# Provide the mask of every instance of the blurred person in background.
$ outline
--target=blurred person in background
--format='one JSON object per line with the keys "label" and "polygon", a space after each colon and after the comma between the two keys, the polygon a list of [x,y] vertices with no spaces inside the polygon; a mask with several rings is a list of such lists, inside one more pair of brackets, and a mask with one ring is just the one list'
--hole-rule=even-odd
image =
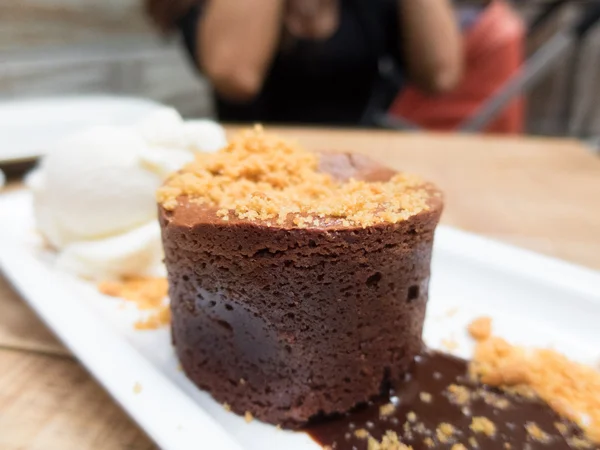
{"label": "blurred person in background", "polygon": [[[456,8],[463,35],[464,75],[452,91],[432,97],[417,86],[407,83],[400,92],[390,108],[389,113],[393,116],[425,129],[440,131],[454,131],[468,118],[477,113],[480,107],[503,87],[520,69],[525,60],[526,27],[522,18],[512,7],[510,3],[504,0],[464,0],[457,3]],[[516,134],[523,132],[525,117],[524,97],[520,95],[514,98],[483,131],[490,133]]]}
{"label": "blurred person in background", "polygon": [[194,63],[213,85],[219,120],[235,122],[319,123],[345,125],[372,125],[374,114],[387,110],[401,87],[407,81],[429,95],[435,95],[451,91],[461,80],[463,65],[460,30],[450,0],[146,0],[147,11],[157,26],[165,33],[179,29]]}

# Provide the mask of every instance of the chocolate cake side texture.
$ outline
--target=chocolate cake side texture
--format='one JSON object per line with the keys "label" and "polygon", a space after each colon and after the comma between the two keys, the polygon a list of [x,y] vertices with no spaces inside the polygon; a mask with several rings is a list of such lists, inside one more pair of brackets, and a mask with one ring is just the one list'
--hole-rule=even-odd
{"label": "chocolate cake side texture", "polygon": [[[382,386],[402,378],[413,358],[422,348],[421,336],[427,299],[433,234],[442,210],[442,202],[433,189],[430,208],[396,224],[383,223],[367,227],[344,227],[333,221],[327,226],[305,228],[271,226],[255,221],[234,219],[226,222],[216,216],[214,209],[181,199],[175,211],[159,210],[171,300],[173,341],[184,371],[193,382],[240,415],[249,410],[257,419],[291,428],[300,427],[317,414],[343,412],[380,393]],[[370,181],[386,180],[395,173],[365,158],[347,155],[324,155],[320,168],[340,179],[353,177]]]}

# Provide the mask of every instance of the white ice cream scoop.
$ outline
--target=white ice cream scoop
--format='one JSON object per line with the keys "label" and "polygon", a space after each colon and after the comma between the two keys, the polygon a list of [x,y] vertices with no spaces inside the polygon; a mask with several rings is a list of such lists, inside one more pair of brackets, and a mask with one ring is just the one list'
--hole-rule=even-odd
{"label": "white ice cream scoop", "polygon": [[130,276],[166,276],[166,271],[162,263],[163,255],[160,237],[160,228],[157,221],[153,221],[124,233],[102,239],[77,242],[68,245],[60,252],[55,264],[59,268],[86,278],[98,280],[110,280]]}
{"label": "white ice cream scoop", "polygon": [[169,108],[164,108],[153,113],[135,125],[133,129],[147,145],[147,149],[144,155],[145,162],[153,167],[165,177],[180,168],[192,159],[192,155],[197,152],[215,152],[227,144],[225,131],[222,126],[215,122],[208,119],[184,121],[176,110]]}
{"label": "white ice cream scoop", "polygon": [[38,229],[58,252],[57,266],[85,277],[100,280],[125,276],[164,274],[155,193],[167,175],[193,159],[195,151],[214,150],[226,144],[223,128],[211,121],[184,122],[176,112],[166,109],[131,128],[101,127],[86,130],[62,141],[43,159],[39,167],[27,177],[27,183],[33,191],[35,215]]}
{"label": "white ice cream scoop", "polygon": [[169,108],[164,108],[149,115],[135,126],[136,130],[149,147],[177,149],[195,152],[214,152],[226,145],[226,136],[223,127],[214,121],[205,119],[184,121],[176,110]]}
{"label": "white ice cream scoop", "polygon": [[146,150],[144,142],[132,132],[115,128],[104,127],[89,130],[76,135],[60,143],[43,161],[30,183],[35,195],[35,203],[38,225],[55,247],[60,248],[73,242],[112,236],[132,229],[154,219],[156,212],[156,205],[153,194],[162,182],[162,176],[153,168],[145,165],[143,156]]}

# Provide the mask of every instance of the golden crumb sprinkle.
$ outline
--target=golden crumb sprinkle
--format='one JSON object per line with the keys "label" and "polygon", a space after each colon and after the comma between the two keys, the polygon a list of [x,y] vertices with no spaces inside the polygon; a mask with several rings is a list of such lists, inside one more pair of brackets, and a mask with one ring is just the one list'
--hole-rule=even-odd
{"label": "golden crumb sprinkle", "polygon": [[388,403],[384,405],[382,405],[379,409],[379,413],[380,417],[386,417],[391,415],[395,412],[396,408],[394,404],[392,403]]}
{"label": "golden crumb sprinkle", "polygon": [[452,437],[455,431],[455,429],[451,424],[447,423],[441,423],[436,429],[436,436],[440,443],[448,443]]}
{"label": "golden crumb sprinkle", "polygon": [[458,444],[454,444],[451,448],[451,450],[467,450],[467,446],[466,448],[463,444],[457,443]]}
{"label": "golden crumb sprinkle", "polygon": [[118,281],[107,281],[99,283],[98,290],[105,295],[122,298],[126,300],[134,302],[140,310],[148,310],[160,307],[163,303],[168,291],[168,283],[166,278],[144,277],[131,277]]}
{"label": "golden crumb sprinkle", "polygon": [[590,449],[594,448],[594,446],[591,442],[586,439],[583,439],[575,436],[567,439],[567,443],[568,443],[570,447],[577,449]]}
{"label": "golden crumb sprinkle", "polygon": [[412,427],[414,431],[420,434],[425,434],[429,433],[429,429],[427,428],[423,422],[418,422]]}
{"label": "golden crumb sprinkle", "polygon": [[409,422],[413,423],[417,421],[417,416],[415,412],[413,411],[409,411],[406,416],[406,417],[408,421]]}
{"label": "golden crumb sprinkle", "polygon": [[525,428],[528,434],[532,439],[541,443],[546,443],[550,441],[550,436],[546,433],[535,423],[531,422],[527,422],[525,425]]}
{"label": "golden crumb sprinkle", "polygon": [[165,302],[168,291],[168,283],[166,278],[146,277],[130,277],[119,281],[108,281],[102,282],[98,285],[98,289],[102,294],[114,297],[118,297],[134,303],[139,310],[149,312],[149,314],[135,323],[134,327],[139,330],[146,330],[159,328],[170,323],[170,311],[168,306]]}
{"label": "golden crumb sprinkle", "polygon": [[505,397],[499,395],[493,392],[488,391],[484,389],[479,389],[476,394],[483,399],[487,404],[495,408],[499,409],[504,410],[508,409],[511,405],[510,401]]}
{"label": "golden crumb sprinkle", "polygon": [[199,153],[194,161],[172,175],[157,192],[157,200],[166,210],[175,210],[179,197],[187,197],[188,201],[209,206],[215,208],[218,216],[225,220],[233,217],[249,220],[272,221],[279,225],[290,224],[299,227],[311,227],[319,224],[322,218],[336,219],[348,225],[365,227],[379,223],[395,223],[403,221],[429,208],[429,201],[432,195],[421,178],[403,174],[396,174],[387,182],[368,182],[351,179],[345,182],[337,181],[331,175],[318,172],[319,157],[295,144],[264,132],[262,127],[258,126],[234,137],[227,146],[216,153]]}
{"label": "golden crumb sprinkle", "polygon": [[142,386],[140,382],[137,382],[134,384],[133,391],[136,394],[138,394],[142,392]]}
{"label": "golden crumb sprinkle", "polygon": [[225,411],[230,412],[231,410],[231,406],[227,403],[223,403],[222,406]]}
{"label": "golden crumb sprinkle", "polygon": [[419,397],[422,402],[427,403],[431,403],[432,399],[432,395],[430,393],[426,392],[420,392]]}
{"label": "golden crumb sprinkle", "polygon": [[559,422],[555,422],[554,425],[557,430],[561,435],[565,436],[568,432],[568,427],[563,423]]}
{"label": "golden crumb sprinkle", "polygon": [[374,437],[369,437],[368,442],[368,450],[413,450],[411,446],[408,446],[400,442],[399,438],[396,432],[388,430],[382,438],[382,441],[377,441]]}
{"label": "golden crumb sprinkle", "polygon": [[492,329],[492,318],[484,316],[476,319],[471,322],[468,327],[468,331],[472,338],[478,341],[486,339],[490,337]]}
{"label": "golden crumb sprinkle", "polygon": [[447,387],[447,393],[449,398],[452,403],[458,405],[463,406],[469,403],[471,399],[471,393],[470,389],[464,386],[452,384]]}
{"label": "golden crumb sprinkle", "polygon": [[451,351],[455,350],[459,347],[458,343],[455,339],[449,338],[447,339],[442,339],[441,344],[445,349],[451,352]]}
{"label": "golden crumb sprinkle", "polygon": [[538,396],[562,417],[572,421],[579,425],[591,441],[600,443],[600,372],[590,367],[570,360],[556,351],[547,349],[528,349],[512,345],[500,338],[492,337],[477,343],[472,361],[469,366],[470,375],[483,383],[502,388],[510,392],[529,397]]}
{"label": "golden crumb sprinkle", "polygon": [[245,418],[246,423],[248,423],[252,422],[254,418],[251,412],[247,411],[246,411],[244,415],[244,420]]}
{"label": "golden crumb sprinkle", "polygon": [[474,449],[479,448],[479,446],[478,442],[475,438],[471,436],[468,440],[470,446]]}
{"label": "golden crumb sprinkle", "polygon": [[366,439],[370,435],[368,431],[366,429],[362,428],[355,430],[354,433],[355,436],[360,439]]}
{"label": "golden crumb sprinkle", "polygon": [[509,450],[512,449],[512,445],[509,443],[504,443],[504,445],[503,445],[505,449]]}
{"label": "golden crumb sprinkle", "polygon": [[489,437],[493,437],[496,432],[496,427],[494,423],[486,417],[479,416],[472,418],[472,422],[470,426],[471,430],[477,433],[481,433],[486,435]]}
{"label": "golden crumb sprinkle", "polygon": [[435,446],[435,441],[430,437],[425,437],[427,438],[423,439],[423,442],[427,447],[432,448]]}
{"label": "golden crumb sprinkle", "polygon": [[134,323],[134,328],[138,330],[152,330],[157,329],[170,324],[171,320],[171,313],[170,309],[168,305],[163,305],[155,311],[149,314],[147,317],[140,319]]}

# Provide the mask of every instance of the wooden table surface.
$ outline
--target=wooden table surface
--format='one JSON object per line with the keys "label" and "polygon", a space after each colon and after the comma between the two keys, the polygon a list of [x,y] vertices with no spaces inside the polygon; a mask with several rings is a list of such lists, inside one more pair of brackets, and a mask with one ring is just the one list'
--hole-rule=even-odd
{"label": "wooden table surface", "polygon": [[[281,134],[293,136],[310,148],[350,150],[367,154],[396,168],[418,173],[436,182],[446,193],[446,208],[443,218],[444,223],[600,270],[600,160],[575,140],[562,140],[433,135],[315,129],[284,129]],[[0,275],[0,449],[61,449],[141,449],[154,448],[153,444],[121,410],[36,317]]]}

